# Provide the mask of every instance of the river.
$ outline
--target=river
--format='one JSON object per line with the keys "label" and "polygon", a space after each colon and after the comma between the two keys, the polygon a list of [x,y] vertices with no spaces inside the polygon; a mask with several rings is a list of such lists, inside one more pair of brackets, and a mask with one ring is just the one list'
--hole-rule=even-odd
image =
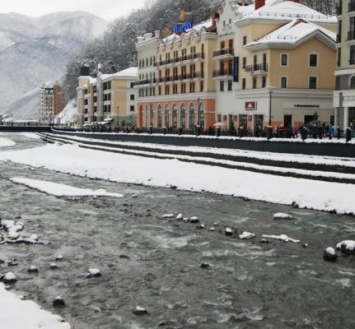
{"label": "river", "polygon": [[[0,244],[0,258],[6,262],[0,269],[2,273],[12,270],[19,279],[11,289],[38,303],[42,307],[60,315],[75,329],[120,329],[181,328],[185,329],[294,328],[355,328],[354,305],[355,257],[340,255],[337,263],[323,261],[323,250],[343,240],[355,239],[355,223],[353,217],[325,213],[211,194],[132,185],[72,176],[39,168],[0,162],[0,217],[25,223],[24,235],[37,234],[41,243],[33,245],[21,244]],[[10,178],[19,176],[94,189],[103,188],[110,192],[122,193],[124,198],[96,197],[54,197],[12,182]],[[0,148],[2,150],[27,148],[42,145],[42,141],[19,134],[0,135],[0,137],[14,140],[17,144]],[[262,234],[285,235],[301,241],[296,243],[273,240],[262,241]],[[175,219],[179,212],[185,217],[197,216],[205,227]],[[66,307],[54,308],[51,303],[57,295],[65,299]],[[274,220],[273,215],[279,212],[292,214],[293,220]],[[98,268],[103,275],[97,278],[86,278],[89,268]],[[256,237],[250,240],[241,240],[238,235],[244,231],[254,232]],[[148,314],[138,315],[132,311],[138,306],[145,308]],[[35,265],[40,272],[33,274],[28,272],[30,265]],[[226,226],[234,231],[233,236],[225,236]],[[17,266],[5,266],[14,258]],[[174,218],[163,218],[165,214],[174,214]],[[59,267],[51,270],[50,263],[55,263]],[[64,258],[55,260],[60,255]]]}

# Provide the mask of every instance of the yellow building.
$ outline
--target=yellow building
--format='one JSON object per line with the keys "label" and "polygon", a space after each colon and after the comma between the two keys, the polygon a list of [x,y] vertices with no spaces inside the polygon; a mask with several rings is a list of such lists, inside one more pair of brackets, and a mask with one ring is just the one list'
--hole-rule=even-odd
{"label": "yellow building", "polygon": [[[156,31],[155,38],[147,36],[138,39],[136,46],[138,54],[138,63],[145,63],[145,69],[139,64],[139,82],[136,86],[139,90],[139,98],[138,105],[139,111],[138,122],[141,127],[168,128],[173,131],[179,128],[183,130],[192,130],[196,128],[205,129],[215,123],[215,84],[213,80],[213,58],[217,37],[215,32],[214,19],[193,27],[191,23],[185,23],[175,27],[175,33],[161,39]],[[148,76],[147,67],[150,71]],[[150,61],[151,56],[154,60]]]}
{"label": "yellow building", "polygon": [[[292,1],[270,0],[256,0],[254,4],[246,5],[225,1],[217,25],[219,35],[221,29],[229,30],[230,37],[234,37],[234,58],[238,67],[234,70],[236,75],[233,81],[233,101],[229,98],[226,104],[226,89],[223,85],[217,89],[217,115],[224,121],[228,119],[228,124],[253,130],[258,126],[263,127],[267,125],[278,126],[289,126],[298,127],[316,119],[326,123],[333,121],[332,91],[334,87],[333,71],[335,67],[335,32],[337,28],[336,18],[327,16],[301,4],[296,0]],[[235,18],[233,24],[230,24],[230,14],[226,9],[228,5],[232,7]],[[220,65],[217,60],[216,69]]]}
{"label": "yellow building", "polygon": [[137,67],[132,67],[125,70],[112,74],[101,74],[99,69],[98,78],[93,78],[84,75],[79,77],[79,85],[77,89],[78,123],[78,127],[94,125],[106,125],[112,128],[123,125],[135,125],[137,116],[137,91],[134,87],[134,83],[138,80]]}

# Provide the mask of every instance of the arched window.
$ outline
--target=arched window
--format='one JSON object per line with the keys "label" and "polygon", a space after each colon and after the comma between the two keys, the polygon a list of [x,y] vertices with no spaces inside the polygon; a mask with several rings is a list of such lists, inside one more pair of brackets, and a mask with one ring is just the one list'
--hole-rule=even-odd
{"label": "arched window", "polygon": [[177,107],[175,103],[172,108],[172,126],[173,128],[177,128]]}
{"label": "arched window", "polygon": [[192,102],[189,107],[189,129],[194,129],[195,124],[194,109],[195,111],[194,106],[194,105]]}
{"label": "arched window", "polygon": [[150,126],[154,126],[154,120],[153,122],[154,116],[153,107],[151,103],[150,105]]}
{"label": "arched window", "polygon": [[351,89],[355,89],[355,75],[351,75],[349,78],[349,88]]}
{"label": "arched window", "polygon": [[202,128],[204,128],[205,114],[205,108],[203,102],[201,102],[200,104],[199,102],[198,109],[198,125]]}
{"label": "arched window", "polygon": [[180,126],[182,129],[186,129],[186,112],[185,105],[183,104],[181,104],[180,111]]}
{"label": "arched window", "polygon": [[169,127],[169,106],[167,105],[165,106],[164,117],[164,123],[165,127]]}
{"label": "arched window", "polygon": [[162,127],[162,110],[160,105],[159,104],[157,111],[158,112],[157,117],[157,127],[160,128]]}

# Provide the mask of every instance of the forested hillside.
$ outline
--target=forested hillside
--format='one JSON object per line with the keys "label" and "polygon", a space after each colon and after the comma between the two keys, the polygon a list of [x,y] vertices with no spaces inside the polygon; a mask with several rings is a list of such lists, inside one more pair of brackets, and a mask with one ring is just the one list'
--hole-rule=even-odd
{"label": "forested hillside", "polygon": [[[209,18],[211,14],[218,6],[222,1],[217,0],[146,0],[145,7],[139,10],[133,12],[127,17],[121,17],[110,23],[108,28],[103,37],[94,41],[89,44],[76,56],[72,58],[68,65],[63,87],[65,91],[66,101],[76,96],[77,79],[79,72],[81,63],[85,62],[90,65],[92,75],[95,75],[95,69],[100,61],[102,65],[104,73],[113,73],[133,65],[136,65],[135,60],[135,44],[137,36],[141,36],[145,33],[166,28],[170,28],[173,24],[179,20],[179,15],[182,9],[186,14],[186,19],[196,24]],[[331,15],[335,13],[335,0],[301,0],[301,3],[326,14]]]}

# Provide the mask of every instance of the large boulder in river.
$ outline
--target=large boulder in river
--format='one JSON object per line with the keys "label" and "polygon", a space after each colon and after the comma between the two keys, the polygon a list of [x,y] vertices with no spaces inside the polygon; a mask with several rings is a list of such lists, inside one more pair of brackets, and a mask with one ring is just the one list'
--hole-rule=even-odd
{"label": "large boulder in river", "polygon": [[353,240],[345,240],[341,242],[340,242],[336,245],[336,249],[340,250],[341,252],[346,254],[349,255],[355,255],[355,241]]}
{"label": "large boulder in river", "polygon": [[276,213],[273,215],[273,219],[278,220],[289,220],[293,218],[291,215],[284,213]]}
{"label": "large boulder in river", "polygon": [[337,255],[337,254],[334,248],[330,247],[329,247],[324,250],[323,259],[327,261],[336,261],[338,256]]}

